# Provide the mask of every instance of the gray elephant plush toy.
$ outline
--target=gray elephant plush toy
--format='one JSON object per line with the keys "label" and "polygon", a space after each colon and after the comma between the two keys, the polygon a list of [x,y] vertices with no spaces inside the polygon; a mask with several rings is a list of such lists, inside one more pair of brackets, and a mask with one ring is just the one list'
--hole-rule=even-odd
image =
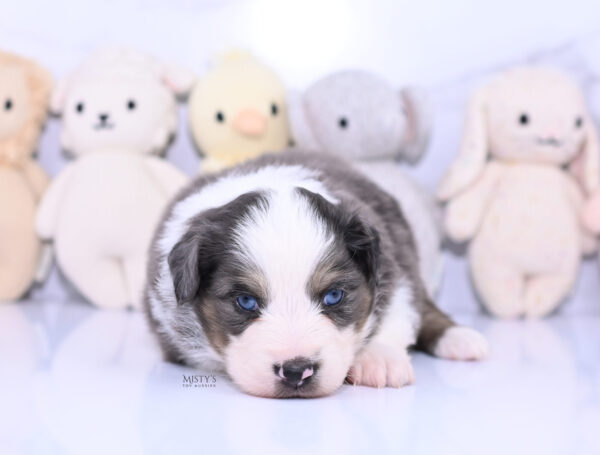
{"label": "gray elephant plush toy", "polygon": [[427,146],[430,130],[431,119],[425,94],[420,89],[408,88],[397,90],[380,77],[363,71],[345,71],[330,75],[316,82],[302,94],[289,93],[289,111],[292,133],[296,145],[320,153],[332,153],[353,161],[356,167],[394,196],[398,200],[413,231],[418,249],[422,277],[431,295],[436,293],[441,281],[442,271],[442,261],[441,248],[442,234],[439,210],[432,196],[402,170],[398,161],[403,159],[414,163],[420,158]]}

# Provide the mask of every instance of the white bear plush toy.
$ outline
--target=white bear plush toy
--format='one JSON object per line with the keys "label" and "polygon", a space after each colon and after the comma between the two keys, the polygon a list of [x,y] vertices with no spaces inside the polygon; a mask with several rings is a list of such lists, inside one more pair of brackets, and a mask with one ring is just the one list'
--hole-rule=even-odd
{"label": "white bear plush toy", "polygon": [[162,64],[149,56],[128,50],[105,50],[93,55],[58,86],[51,99],[51,110],[63,116],[62,145],[76,159],[65,167],[55,179],[42,201],[37,214],[36,229],[43,239],[54,240],[57,261],[62,270],[86,298],[96,305],[108,308],[140,307],[145,275],[147,251],[156,224],[168,200],[187,180],[186,176],[157,155],[164,149],[177,129],[176,95],[187,93],[193,83],[193,74],[172,65]]}
{"label": "white bear plush toy", "polygon": [[417,161],[426,149],[430,131],[431,116],[424,91],[416,88],[397,89],[378,76],[367,72],[350,70],[332,74],[316,82],[301,95],[290,93],[289,114],[293,137],[297,145],[318,152],[330,153],[350,159],[358,169],[395,197],[401,206],[414,235],[419,255],[421,275],[430,295],[436,294],[440,284],[442,273],[442,257],[441,246],[442,238],[441,215],[433,197],[403,170],[398,160]]}

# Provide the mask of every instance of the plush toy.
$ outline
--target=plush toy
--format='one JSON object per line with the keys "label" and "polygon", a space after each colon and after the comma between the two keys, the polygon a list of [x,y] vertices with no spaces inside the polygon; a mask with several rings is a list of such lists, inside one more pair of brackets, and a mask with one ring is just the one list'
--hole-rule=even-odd
{"label": "plush toy", "polygon": [[[472,239],[469,249],[469,261],[474,284],[489,312],[500,317],[540,317],[551,313],[568,294],[576,278],[582,255],[594,251],[595,241],[579,221],[585,191],[589,192],[598,188],[600,176],[597,135],[580,91],[564,74],[546,68],[522,67],[501,74],[476,92],[469,104],[464,135],[459,156],[441,183],[438,194],[441,200],[448,201],[445,223],[446,232],[454,240],[460,242]],[[582,163],[581,186],[565,168],[579,156]]]}
{"label": "plush toy", "polygon": [[584,208],[583,215],[583,221],[586,228],[592,232],[596,234],[600,234],[600,190],[596,190],[587,202]]}
{"label": "plush toy", "polygon": [[187,92],[193,80],[191,74],[175,66],[161,63],[148,56],[128,50],[107,50],[98,52],[59,84],[52,97],[51,106],[56,113],[62,113],[63,123],[61,138],[63,147],[76,157],[55,179],[41,203],[37,217],[37,231],[43,239],[54,239],[57,261],[63,272],[92,303],[102,307],[119,308],[140,305],[146,265],[146,252],[156,223],[167,201],[187,180],[177,169],[156,155],[164,149],[177,127],[176,96]]}
{"label": "plush toy", "polygon": [[422,277],[431,294],[435,293],[441,279],[441,230],[437,206],[432,196],[408,176],[396,161],[402,158],[412,162],[417,161],[425,149],[430,131],[430,116],[424,94],[419,89],[409,88],[397,90],[379,77],[363,71],[346,71],[333,74],[316,82],[302,95],[291,93],[289,98],[290,120],[293,138],[298,146],[320,152],[331,153],[345,157],[353,161],[356,167],[397,198],[413,231],[419,252]]}
{"label": "plush toy", "polygon": [[213,68],[208,71],[195,85],[190,96],[189,107],[189,122],[194,139],[204,158],[200,168],[204,172],[214,172],[267,152],[279,151],[289,144],[289,131],[285,98],[285,89],[277,75],[248,53],[233,51],[221,57]]}
{"label": "plush toy", "polygon": [[46,116],[48,102],[52,85],[52,78],[48,72],[33,62],[11,54],[0,52],[0,301],[16,299],[26,292],[33,279],[39,260],[41,244],[35,233],[34,226],[35,212],[40,198],[48,185],[48,178],[39,166],[31,159]]}

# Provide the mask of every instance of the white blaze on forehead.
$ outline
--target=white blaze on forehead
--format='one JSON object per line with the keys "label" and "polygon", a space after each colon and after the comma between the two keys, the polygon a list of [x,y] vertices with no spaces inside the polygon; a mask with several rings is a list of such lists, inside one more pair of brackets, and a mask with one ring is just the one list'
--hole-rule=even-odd
{"label": "white blaze on forehead", "polygon": [[298,186],[319,194],[332,203],[337,203],[336,199],[331,196],[323,184],[318,180],[315,172],[299,165],[292,165],[288,166],[267,166],[251,173],[243,174],[234,173],[227,175],[204,187],[180,201],[174,206],[171,216],[166,222],[163,238],[159,241],[161,252],[168,254],[187,229],[187,223],[189,219],[202,212],[210,209],[220,207],[227,204],[245,193],[256,191],[266,191],[276,194],[283,192],[289,192]]}
{"label": "white blaze on forehead", "polygon": [[309,368],[302,373],[302,381],[315,374],[313,395],[323,395],[331,392],[341,385],[354,357],[357,335],[351,326],[341,330],[322,313],[320,306],[312,300],[309,294],[308,284],[319,262],[332,244],[334,237],[325,224],[314,211],[308,200],[297,191],[292,184],[269,192],[268,208],[254,208],[236,228],[235,249],[241,256],[241,260],[259,268],[268,287],[268,299],[259,319],[238,336],[231,339],[224,355],[227,370],[238,386],[251,393],[264,396],[276,396],[280,381],[285,377],[282,368],[283,362],[299,357],[305,357],[320,363],[318,372]]}
{"label": "white blaze on forehead", "polygon": [[[264,276],[269,288],[269,305],[266,311],[272,314],[283,311],[290,316],[300,311],[311,311],[307,288],[309,281],[317,266],[334,240],[325,223],[315,212],[309,201],[294,188],[286,188],[272,192],[269,196],[269,205],[266,211],[259,208],[254,209],[244,220],[236,232],[236,243],[243,258],[258,267]],[[304,301],[308,305],[300,305]]]}

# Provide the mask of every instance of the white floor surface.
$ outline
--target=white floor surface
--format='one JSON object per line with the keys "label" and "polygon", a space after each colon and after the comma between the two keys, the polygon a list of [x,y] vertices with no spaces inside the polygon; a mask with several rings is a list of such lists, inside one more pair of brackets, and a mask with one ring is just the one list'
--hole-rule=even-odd
{"label": "white floor surface", "polygon": [[0,445],[5,453],[58,454],[117,454],[121,453],[208,454],[353,454],[358,453],[381,454],[600,454],[600,317],[564,316],[536,322],[501,322],[482,317],[455,318],[475,326],[488,335],[492,348],[490,359],[481,363],[459,363],[435,359],[417,352],[413,356],[418,383],[403,389],[373,389],[345,385],[332,397],[308,400],[275,400],[250,397],[240,392],[222,376],[208,377],[208,386],[185,386],[183,377],[202,373],[161,361],[158,349],[140,313],[98,311],[83,303],[25,302],[0,306]]}

